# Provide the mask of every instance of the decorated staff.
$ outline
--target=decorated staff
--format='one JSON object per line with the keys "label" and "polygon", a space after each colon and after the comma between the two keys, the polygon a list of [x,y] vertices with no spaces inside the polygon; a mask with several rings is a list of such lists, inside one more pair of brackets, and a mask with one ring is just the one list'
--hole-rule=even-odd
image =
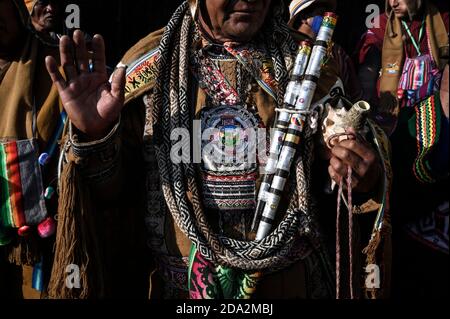
{"label": "decorated staff", "polygon": [[[269,175],[275,171],[273,178],[268,177],[265,181],[272,179],[270,186],[262,185],[258,199],[256,214],[258,214],[258,208],[263,207],[256,236],[256,240],[260,240],[270,233],[282,194],[284,190],[291,166],[301,139],[301,134],[308,119],[307,117],[311,110],[310,109],[320,75],[321,71],[322,62],[327,53],[328,44],[332,37],[337,23],[337,16],[333,13],[325,13],[324,18],[311,55],[304,79],[301,84],[300,92],[297,94],[292,90],[297,86],[295,83],[289,86],[286,95],[286,99],[290,102],[286,105],[294,105],[296,109],[288,108],[279,115],[283,118],[288,118],[289,113],[293,114],[288,122],[288,128],[283,140],[279,139],[279,134],[273,137],[271,143],[271,150],[279,150],[280,155],[274,169],[270,165],[268,168]],[[277,120],[277,125],[281,122]]]}
{"label": "decorated staff", "polygon": [[[311,41],[302,41],[300,43],[298,52],[290,81],[287,87],[284,102],[286,108],[281,110],[275,122],[273,140],[276,141],[283,141],[292,115],[292,114],[286,110],[295,109],[295,104],[298,99],[301,86],[301,80],[305,73],[311,54]],[[281,149],[281,143],[271,143],[268,160],[265,169],[265,174],[264,179],[261,185],[257,204],[256,211],[252,225],[252,231],[256,231],[260,220],[261,214],[265,204],[264,197],[267,191],[269,190],[272,179],[275,172],[276,166]]]}

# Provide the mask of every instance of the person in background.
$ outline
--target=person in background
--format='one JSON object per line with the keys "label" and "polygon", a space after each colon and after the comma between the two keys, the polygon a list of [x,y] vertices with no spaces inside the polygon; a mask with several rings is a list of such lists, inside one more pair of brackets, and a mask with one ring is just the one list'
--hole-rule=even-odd
{"label": "person in background", "polygon": [[399,112],[402,107],[410,107],[439,91],[440,76],[447,61],[449,40],[448,35],[449,25],[448,12],[444,11],[438,5],[440,1],[435,4],[431,1],[413,0],[386,0],[386,12],[374,19],[380,23],[380,27],[371,28],[364,34],[358,46],[359,77],[363,87],[364,99],[368,101],[374,106],[375,116],[380,125],[390,134],[394,131]]}
{"label": "person in background", "polygon": [[28,13],[23,0],[0,0],[0,201],[0,298],[39,298],[45,295],[44,291],[53,259],[52,251],[54,242],[55,222],[53,218],[57,207],[56,184],[58,153],[58,143],[64,123],[62,108],[57,91],[45,69],[45,55],[54,54],[55,47],[50,47],[35,36],[31,29]]}
{"label": "person in background", "polygon": [[[430,1],[406,0],[389,0],[386,4],[386,13],[378,17],[382,28],[371,28],[364,36],[360,45],[359,54],[360,68],[359,73],[366,97],[375,107],[374,117],[391,136],[394,180],[391,199],[393,234],[393,256],[392,291],[394,298],[445,298],[449,296],[448,282],[449,249],[448,242],[449,206],[448,198],[449,126],[448,113],[448,12],[440,10]],[[381,78],[377,75],[381,68]]]}
{"label": "person in background", "polygon": [[31,22],[34,28],[37,32],[44,40],[52,42],[58,43],[61,36],[58,32],[62,27],[62,6],[63,0],[24,0],[31,18]]}

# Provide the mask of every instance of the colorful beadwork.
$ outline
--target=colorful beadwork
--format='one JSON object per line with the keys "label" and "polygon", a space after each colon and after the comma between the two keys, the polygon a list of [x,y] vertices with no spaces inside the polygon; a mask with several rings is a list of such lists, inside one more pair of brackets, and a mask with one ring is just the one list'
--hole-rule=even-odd
{"label": "colorful beadwork", "polygon": [[213,209],[242,211],[255,208],[256,186],[256,157],[254,162],[250,156],[257,153],[248,132],[254,132],[256,137],[256,130],[260,125],[258,119],[251,113],[243,108],[225,106],[221,107],[205,108],[202,112],[202,120],[203,136],[207,131],[210,138],[203,141],[202,146],[203,170],[202,174],[203,180],[203,194],[205,207]]}
{"label": "colorful beadwork", "polygon": [[225,43],[224,48],[242,64],[264,90],[271,96],[276,99],[275,91],[276,93],[277,84],[273,76],[273,64],[270,58],[265,54],[263,50],[252,47],[235,47],[229,43]]}
{"label": "colorful beadwork", "polygon": [[214,105],[236,105],[242,103],[239,95],[222,73],[220,71],[211,59],[201,52],[196,52],[192,54],[191,59],[193,66],[192,70],[199,83],[199,85],[211,99]]}
{"label": "colorful beadwork", "polygon": [[126,77],[125,96],[129,96],[133,92],[156,80],[156,62],[159,56],[158,48],[157,48],[150,51],[139,59],[132,63],[128,68],[126,73]]}

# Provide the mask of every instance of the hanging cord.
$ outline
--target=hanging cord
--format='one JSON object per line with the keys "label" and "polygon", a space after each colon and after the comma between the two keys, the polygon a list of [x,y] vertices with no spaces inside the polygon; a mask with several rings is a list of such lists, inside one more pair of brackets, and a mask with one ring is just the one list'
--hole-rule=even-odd
{"label": "hanging cord", "polygon": [[352,192],[352,169],[349,165],[348,169],[347,184],[348,211],[348,219],[349,217],[348,225],[349,247],[349,273],[350,293],[350,299],[354,299],[353,275],[353,215]]}
{"label": "hanging cord", "polygon": [[[353,273],[353,232],[353,210],[352,187],[352,169],[349,165],[348,169],[346,181],[347,185],[347,201],[345,203],[347,207],[348,211],[348,236],[349,258],[349,280],[350,298],[354,300]],[[340,245],[341,233],[340,229],[341,207],[342,200],[343,196],[344,186],[344,182],[343,178],[340,182],[339,186],[337,202],[336,227],[336,298],[341,299],[340,291],[341,273],[341,258]],[[346,133],[341,135],[351,136],[353,138],[357,137],[353,134]]]}
{"label": "hanging cord", "polygon": [[336,226],[336,299],[341,299],[340,294],[340,277],[341,273],[340,264],[340,231],[340,211],[341,201],[343,189],[343,181],[341,180],[339,187],[337,201],[337,205]]}

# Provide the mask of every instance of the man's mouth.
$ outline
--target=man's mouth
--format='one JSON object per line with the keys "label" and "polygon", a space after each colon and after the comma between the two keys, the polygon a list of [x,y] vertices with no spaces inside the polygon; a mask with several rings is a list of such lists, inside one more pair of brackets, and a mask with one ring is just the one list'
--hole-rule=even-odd
{"label": "man's mouth", "polygon": [[238,11],[234,11],[230,14],[232,15],[236,15],[242,17],[250,17],[254,15],[255,13],[255,11],[245,10],[240,10]]}
{"label": "man's mouth", "polygon": [[55,19],[54,15],[49,14],[45,16],[44,15],[44,20],[49,21],[53,21]]}

